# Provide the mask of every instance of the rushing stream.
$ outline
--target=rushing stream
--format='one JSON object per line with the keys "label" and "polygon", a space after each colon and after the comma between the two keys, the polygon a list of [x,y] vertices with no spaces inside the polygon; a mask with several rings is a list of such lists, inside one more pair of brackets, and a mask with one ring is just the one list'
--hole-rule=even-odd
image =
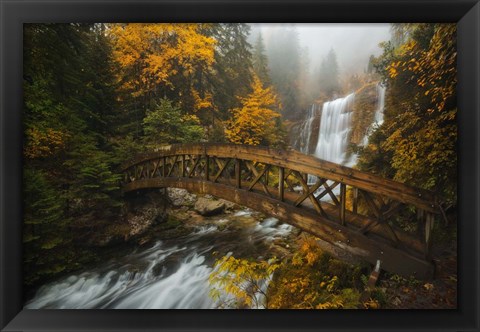
{"label": "rushing stream", "polygon": [[[128,254],[110,260],[103,265],[79,274],[73,274],[41,287],[33,298],[25,304],[25,308],[128,308],[133,309],[152,308],[218,308],[222,303],[213,301],[209,294],[210,287],[208,280],[216,258],[226,254],[231,254],[238,257],[266,258],[274,242],[290,234],[292,226],[280,223],[274,218],[258,219],[251,216],[256,213],[249,210],[243,210],[232,214],[209,218],[204,226],[197,226],[192,233],[184,237],[166,241],[159,241],[148,247],[140,247]],[[351,129],[352,105],[355,95],[351,95],[324,103],[322,109],[318,139],[312,154],[318,158],[350,166],[355,163],[355,155],[347,156],[346,150]],[[319,110],[318,105],[313,104],[301,128],[297,149],[304,153],[309,153],[313,121]],[[385,94],[385,87],[379,84],[377,88],[378,103],[373,122],[369,128],[362,143],[367,144],[369,134],[383,122],[383,113]],[[313,184],[317,179],[310,175],[308,179],[309,184]],[[226,293],[220,301],[229,300]]]}
{"label": "rushing stream", "polygon": [[209,284],[208,279],[215,261],[214,252],[224,255],[230,253],[236,257],[244,255],[261,259],[266,255],[273,242],[288,236],[292,230],[292,226],[280,223],[274,218],[255,220],[251,215],[256,213],[249,210],[242,210],[232,214],[209,218],[205,226],[197,226],[192,233],[184,237],[165,241],[158,241],[148,248],[140,247],[128,254],[113,259],[94,269],[81,273],[71,275],[41,287],[33,298],[24,305],[27,309],[41,308],[70,309],[76,308],[89,309],[97,308],[150,309],[184,308],[188,309],[217,308],[221,303],[215,303],[209,295]]}

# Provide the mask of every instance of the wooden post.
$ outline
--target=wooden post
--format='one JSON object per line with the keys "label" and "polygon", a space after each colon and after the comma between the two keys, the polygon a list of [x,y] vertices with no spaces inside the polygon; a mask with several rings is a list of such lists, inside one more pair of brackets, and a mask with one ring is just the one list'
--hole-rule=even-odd
{"label": "wooden post", "polygon": [[181,174],[181,177],[185,177],[185,169],[186,171],[185,163],[186,163],[185,159],[185,155],[183,153],[182,158]]}
{"label": "wooden post", "polygon": [[340,186],[340,218],[342,225],[345,225],[345,219],[346,201],[346,185],[343,183],[341,183]]}
{"label": "wooden post", "polygon": [[236,186],[237,188],[241,188],[241,163],[240,159],[236,158],[235,161],[235,172]]}
{"label": "wooden post", "polygon": [[279,167],[279,184],[278,188],[279,192],[279,200],[283,202],[284,200],[284,167]]}
{"label": "wooden post", "polygon": [[205,172],[205,177],[206,181],[209,181],[210,179],[209,175],[209,171],[210,159],[208,155],[206,155],[206,159]]}
{"label": "wooden post", "polygon": [[358,188],[354,187],[353,190],[353,197],[352,212],[355,214],[357,214],[358,208]]}
{"label": "wooden post", "polygon": [[417,231],[418,237],[423,243],[424,225],[424,220],[425,212],[423,209],[417,208]]}
{"label": "wooden post", "polygon": [[163,162],[162,173],[162,177],[166,177],[166,157],[163,157]]}
{"label": "wooden post", "polygon": [[425,226],[425,258],[428,260],[432,259],[431,258],[432,236],[432,232],[434,224],[434,216],[432,213],[428,212],[426,215]]}

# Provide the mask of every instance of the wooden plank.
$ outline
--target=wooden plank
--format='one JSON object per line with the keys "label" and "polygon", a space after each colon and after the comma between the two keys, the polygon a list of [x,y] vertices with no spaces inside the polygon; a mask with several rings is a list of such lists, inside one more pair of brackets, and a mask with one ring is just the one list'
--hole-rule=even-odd
{"label": "wooden plank", "polygon": [[184,177],[185,177],[186,171],[186,159],[184,154],[182,154],[182,169],[181,176]]}
{"label": "wooden plank", "polygon": [[414,256],[402,250],[394,248],[380,241],[375,241],[351,229],[329,220],[313,212],[296,208],[286,202],[281,202],[276,199],[242,189],[238,189],[231,186],[195,179],[169,177],[135,181],[124,186],[124,192],[153,188],[173,187],[186,189],[194,193],[209,194],[226,199],[235,203],[247,206],[255,210],[268,214],[323,239],[331,244],[367,261],[373,264],[378,260],[382,261],[383,269],[407,277],[412,275],[420,279],[429,279],[433,277],[434,267],[432,262]]}
{"label": "wooden plank", "polygon": [[308,195],[308,197],[316,211],[323,216],[327,216],[325,212],[316,198],[313,194],[314,193],[309,193],[309,189],[308,185],[301,174],[299,172],[295,171],[292,173],[295,174],[300,182],[304,190]]}
{"label": "wooden plank", "polygon": [[[224,144],[205,143],[201,144],[185,144],[166,147],[155,153],[142,156],[134,160],[129,162],[130,164],[160,155],[169,155],[177,153],[205,153],[211,155],[228,158],[234,156],[246,160],[255,160],[271,164],[273,166],[279,166],[289,168],[293,168],[301,172],[342,182],[350,186],[355,187],[369,191],[373,191],[399,201],[421,207],[426,210],[434,213],[438,213],[435,196],[432,192],[425,190],[411,187],[407,185],[364,172],[318,159],[314,157],[304,155],[295,151],[285,151],[255,146],[248,146],[229,144]],[[128,162],[124,165],[128,166]]]}
{"label": "wooden plank", "polygon": [[162,176],[165,177],[166,175],[166,159],[165,155],[162,159]]}
{"label": "wooden plank", "polygon": [[381,214],[379,209],[376,205],[369,193],[364,191],[360,191],[366,202],[370,211],[374,214],[376,218],[381,219]]}
{"label": "wooden plank", "polygon": [[230,159],[228,159],[224,162],[223,162],[217,158],[215,158],[216,163],[219,165],[219,170],[212,180],[213,182],[217,182],[218,179],[221,175],[227,166],[230,161]]}
{"label": "wooden plank", "polygon": [[176,163],[177,163],[178,159],[178,157],[180,156],[176,155],[172,164],[171,167],[167,173],[166,177],[169,177],[171,174],[173,170]]}
{"label": "wooden plank", "polygon": [[206,155],[206,165],[205,180],[209,181],[210,179],[210,174],[209,176],[210,168],[210,156]]}
{"label": "wooden plank", "polygon": [[357,213],[358,209],[358,188],[354,187],[356,188],[353,188],[353,194],[352,211],[353,213]]}
{"label": "wooden plank", "polygon": [[319,199],[320,199],[328,193],[332,200],[337,206],[341,204],[333,192],[333,190],[339,183],[340,182],[335,182],[330,186],[325,182],[323,185],[325,189],[326,190],[317,197]]}
{"label": "wooden plank", "polygon": [[344,224],[345,226],[345,219],[346,201],[346,185],[342,183],[341,185],[340,183],[340,220],[343,226]]}
{"label": "wooden plank", "polygon": [[285,168],[281,167],[279,169],[279,182],[278,191],[279,199],[280,201],[284,201],[284,178]]}
{"label": "wooden plank", "polygon": [[241,160],[237,158],[235,158],[235,185],[237,188],[241,188]]}
{"label": "wooden plank", "polygon": [[259,181],[266,172],[267,172],[270,165],[266,165],[263,170],[259,172],[254,165],[250,162],[245,162],[245,164],[250,171],[255,175],[255,179],[250,184],[247,190],[251,190],[256,183],[259,183],[262,187],[265,193],[270,197],[272,196],[266,185],[263,182]]}
{"label": "wooden plank", "polygon": [[315,193],[315,191],[326,181],[323,179],[318,178],[316,182],[313,186],[309,187],[308,188],[307,192],[306,192],[294,202],[294,206],[298,206],[307,198],[311,195]]}
{"label": "wooden plank", "polygon": [[200,156],[196,156],[198,157],[196,159],[192,154],[193,161],[194,159],[193,165],[189,172],[188,171],[187,177],[191,178],[193,174],[194,177],[194,173],[197,166],[200,160]]}
{"label": "wooden plank", "polygon": [[155,161],[153,162],[154,166],[151,177],[155,177],[155,175],[157,171],[158,167],[160,163],[160,160],[158,160],[155,163]]}

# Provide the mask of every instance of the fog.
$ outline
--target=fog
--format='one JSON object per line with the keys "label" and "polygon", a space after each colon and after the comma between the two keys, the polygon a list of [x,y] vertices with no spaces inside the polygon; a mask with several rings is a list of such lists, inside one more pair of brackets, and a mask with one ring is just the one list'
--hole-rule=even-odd
{"label": "fog", "polygon": [[303,49],[307,48],[311,71],[315,71],[329,51],[333,48],[336,54],[341,76],[363,72],[367,65],[370,55],[378,55],[383,52],[379,46],[380,42],[389,40],[390,36],[390,24],[386,23],[341,24],[339,23],[326,24],[321,23],[307,24],[252,24],[252,39],[256,38],[260,30],[267,48],[271,41],[270,37],[275,29],[288,27],[293,28],[297,31],[300,47]]}

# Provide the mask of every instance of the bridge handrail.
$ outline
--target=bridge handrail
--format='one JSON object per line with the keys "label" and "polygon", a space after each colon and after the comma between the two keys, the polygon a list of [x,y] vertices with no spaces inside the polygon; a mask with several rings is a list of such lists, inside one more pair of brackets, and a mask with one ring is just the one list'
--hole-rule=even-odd
{"label": "bridge handrail", "polygon": [[439,213],[438,199],[433,192],[388,179],[362,171],[330,162],[292,150],[283,150],[262,146],[254,146],[218,143],[190,143],[188,144],[177,144],[161,147],[155,152],[140,155],[126,162],[121,166],[121,170],[125,171],[138,164],[154,159],[177,155],[206,155],[224,158],[234,158],[257,161],[279,167],[283,167],[327,179],[337,181],[356,188],[371,192],[375,192],[403,203],[407,203],[433,213]]}

